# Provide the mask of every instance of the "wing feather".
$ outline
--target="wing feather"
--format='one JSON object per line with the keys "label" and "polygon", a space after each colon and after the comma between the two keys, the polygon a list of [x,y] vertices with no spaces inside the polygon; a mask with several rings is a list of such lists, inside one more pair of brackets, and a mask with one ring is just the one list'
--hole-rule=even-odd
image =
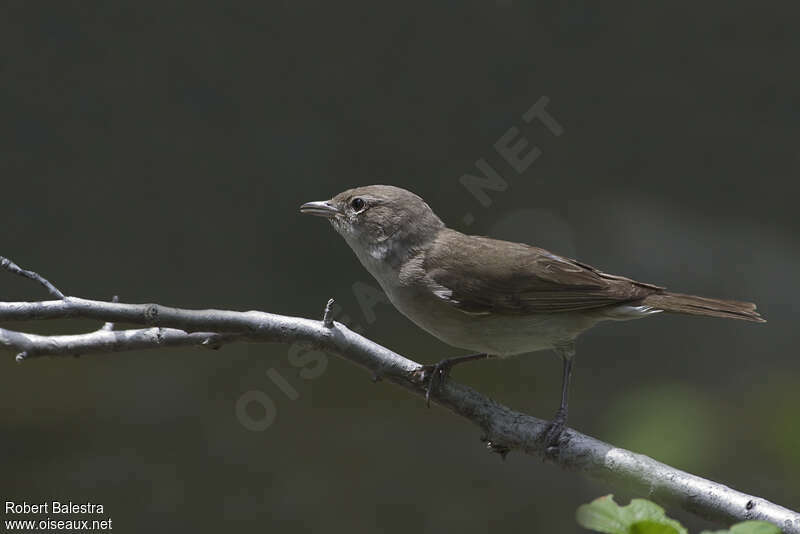
{"label": "wing feather", "polygon": [[556,255],[537,247],[474,236],[467,236],[449,229],[443,231],[431,247],[424,252],[423,264],[427,287],[435,297],[467,313],[531,314],[536,313],[555,313],[594,309],[642,299],[663,289],[657,286],[637,282],[620,276],[608,275],[588,265]]}

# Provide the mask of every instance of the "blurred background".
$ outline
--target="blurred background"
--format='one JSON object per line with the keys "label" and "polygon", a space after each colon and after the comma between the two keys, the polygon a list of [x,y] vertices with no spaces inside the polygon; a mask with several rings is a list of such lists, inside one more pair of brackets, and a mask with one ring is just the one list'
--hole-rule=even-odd
{"label": "blurred background", "polygon": [[[796,346],[800,219],[797,214],[800,71],[794,66],[800,47],[792,12],[740,2],[602,5],[588,2],[534,3],[506,0],[469,3],[181,2],[168,3],[14,2],[4,5],[0,33],[2,227],[0,253],[46,276],[69,295],[190,307],[252,309],[317,318],[329,296],[337,300],[346,323],[401,354],[429,363],[461,352],[429,337],[374,294],[377,285],[326,222],[297,214],[299,205],[357,185],[386,182],[418,192],[449,225],[466,232],[530,242],[622,275],[696,294],[756,301],[767,325],[666,315],[634,322],[601,325],[579,339],[569,423],[583,432],[794,509],[800,508],[800,364]],[[573,519],[576,506],[614,490],[622,503],[633,496],[515,452],[504,461],[486,451],[477,428],[390,385],[372,383],[364,372],[332,356],[314,377],[301,376],[284,345],[230,345],[219,351],[167,350],[32,361],[17,366],[10,351],[0,359],[0,492],[5,500],[102,502],[116,532],[217,532],[223,530],[437,532],[581,532]],[[557,406],[561,363],[550,353],[458,367],[453,377],[518,410],[549,419]],[[483,157],[508,184],[484,205],[458,181]],[[513,127],[542,155],[521,174],[499,156],[493,145]],[[48,297],[37,284],[0,272],[1,300],[40,300]],[[84,332],[100,326],[88,321],[2,323],[3,327],[43,333]],[[556,137],[538,121],[526,123],[521,116],[543,96],[564,133]],[[676,510],[669,510],[694,530],[711,526]],[[288,396],[275,384],[278,375],[297,393]],[[244,421],[264,421],[261,431],[249,430]]]}

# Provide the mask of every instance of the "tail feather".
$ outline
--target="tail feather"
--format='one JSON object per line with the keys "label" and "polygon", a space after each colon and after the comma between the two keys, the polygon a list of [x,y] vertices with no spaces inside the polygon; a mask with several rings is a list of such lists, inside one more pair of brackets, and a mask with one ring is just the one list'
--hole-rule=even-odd
{"label": "tail feather", "polygon": [[754,303],[717,299],[667,292],[651,294],[643,300],[641,304],[668,312],[746,320],[754,322],[766,322],[759,314]]}

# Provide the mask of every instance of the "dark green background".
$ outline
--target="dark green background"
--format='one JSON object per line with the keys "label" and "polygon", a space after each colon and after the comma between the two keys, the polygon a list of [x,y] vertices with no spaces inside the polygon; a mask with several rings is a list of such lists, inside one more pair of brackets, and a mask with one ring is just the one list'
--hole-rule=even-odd
{"label": "dark green background", "polygon": [[[387,182],[419,192],[449,225],[465,231],[536,243],[605,269],[686,292],[757,301],[768,325],[671,316],[600,326],[580,339],[570,421],[578,430],[796,509],[800,506],[800,446],[796,300],[800,294],[797,199],[800,72],[796,12],[743,2],[608,4],[575,2],[551,4],[506,1],[425,5],[333,2],[177,3],[7,2],[0,21],[2,255],[42,273],[70,295],[191,307],[216,307],[318,317],[327,298],[335,297],[352,324],[382,344],[422,362],[460,353],[417,329],[386,303],[365,312],[354,297],[353,283],[376,285],[327,223],[298,215],[297,206],[356,185]],[[324,531],[442,532],[579,532],[573,517],[576,506],[613,489],[517,453],[504,462],[485,451],[476,428],[389,385],[371,383],[367,374],[334,357],[321,377],[306,381],[289,362],[286,345],[235,345],[218,351],[169,350],[14,363],[11,352],[0,359],[0,492],[4,500],[68,499],[103,503],[118,532]],[[540,354],[457,369],[454,377],[517,409],[548,418],[557,406],[560,366],[555,356]],[[276,402],[277,420],[264,433],[245,430],[235,416],[236,400],[248,390],[260,390]],[[515,125],[543,155],[519,176],[493,150],[494,141]],[[485,157],[510,184],[483,208],[458,181]],[[558,138],[520,116],[543,95],[566,133]],[[45,298],[39,286],[7,273],[0,278],[2,300]],[[96,323],[77,321],[2,325],[40,332],[88,332]],[[267,377],[272,367],[300,393],[291,401]],[[708,526],[672,510],[694,528]]]}

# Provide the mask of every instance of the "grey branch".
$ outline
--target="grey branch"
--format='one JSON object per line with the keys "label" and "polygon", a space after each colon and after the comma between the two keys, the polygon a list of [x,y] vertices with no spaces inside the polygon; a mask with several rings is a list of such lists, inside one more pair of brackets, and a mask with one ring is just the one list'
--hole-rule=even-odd
{"label": "grey branch", "polygon": [[0,328],[0,345],[19,351],[15,360],[21,362],[29,358],[44,356],[76,356],[92,353],[104,353],[181,346],[199,346],[214,349],[220,348],[224,344],[244,339],[240,335],[203,332],[188,333],[178,329],[154,327],[145,329],[134,329],[115,331],[102,328],[87,334],[43,336],[19,332]]}
{"label": "grey branch", "polygon": [[[371,375],[380,377],[424,398],[427,377],[422,365],[398,354],[352,331],[342,324],[330,321],[330,312],[320,321],[272,314],[258,311],[190,310],[167,307],[155,304],[130,304],[65,297],[56,301],[26,302],[0,302],[0,321],[68,318],[83,318],[115,323],[122,322],[148,326],[142,329],[112,331],[103,329],[85,334],[58,336],[41,336],[0,329],[0,344],[19,353],[18,360],[37,356],[82,354],[194,345],[216,348],[224,344],[238,341],[292,343],[327,351],[365,368]],[[512,410],[465,386],[449,380],[431,396],[434,402],[478,425],[493,450],[516,450],[553,461],[565,468],[607,481],[611,486],[627,489],[668,507],[680,507],[702,517],[725,524],[754,519],[767,521],[779,526],[785,534],[800,534],[800,514],[761,498],[745,494],[715,482],[678,470],[646,456],[618,448],[571,429],[566,429],[566,438],[554,455],[547,455],[538,438],[547,427],[547,422]]]}
{"label": "grey branch", "polygon": [[37,282],[44,286],[51,295],[59,299],[64,298],[64,294],[46,279],[35,272],[23,269],[7,258],[0,256],[0,267],[18,275],[28,278]]}
{"label": "grey branch", "polygon": [[[106,322],[100,327],[99,331],[110,331],[114,330],[115,326],[116,325],[112,322]],[[119,298],[117,295],[113,295],[112,302],[116,303],[119,302]]]}
{"label": "grey branch", "polygon": [[333,328],[333,310],[334,300],[332,298],[328,300],[324,310],[323,320],[322,321],[324,326],[328,328]]}

